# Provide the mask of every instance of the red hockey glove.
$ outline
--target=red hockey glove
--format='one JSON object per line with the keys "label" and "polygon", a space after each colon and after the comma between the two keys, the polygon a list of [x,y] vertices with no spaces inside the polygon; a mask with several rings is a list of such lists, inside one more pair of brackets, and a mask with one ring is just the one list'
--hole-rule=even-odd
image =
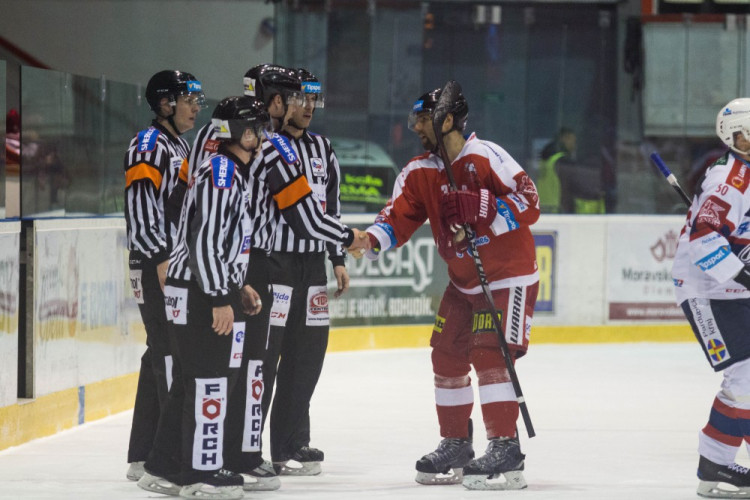
{"label": "red hockey glove", "polygon": [[453,237],[453,233],[444,222],[441,225],[438,237],[436,242],[438,253],[443,259],[447,261],[456,257],[456,252]]}
{"label": "red hockey glove", "polygon": [[437,241],[437,249],[440,256],[447,261],[456,257],[457,257],[457,253],[463,253],[467,251],[469,246],[469,241],[462,229],[460,232],[463,238],[459,240],[457,238],[457,233],[455,233],[442,221]]}
{"label": "red hockey glove", "polygon": [[451,191],[444,195],[442,200],[443,220],[452,228],[457,229],[465,224],[469,224],[479,228],[491,225],[497,214],[497,201],[494,195],[486,189],[480,189],[479,192],[475,192],[467,190]]}

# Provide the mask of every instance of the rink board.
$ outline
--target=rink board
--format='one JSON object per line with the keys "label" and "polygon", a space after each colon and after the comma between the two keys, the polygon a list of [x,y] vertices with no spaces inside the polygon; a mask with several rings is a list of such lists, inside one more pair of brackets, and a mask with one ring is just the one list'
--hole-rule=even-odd
{"label": "rink board", "polygon": [[[145,348],[143,327],[130,288],[122,218],[35,221],[33,369],[33,400],[16,400],[13,393],[16,360],[12,352],[4,352],[0,369],[7,380],[6,402],[0,404],[0,450],[133,407],[140,356]],[[673,299],[670,273],[681,217],[605,216],[545,216],[533,227],[541,282],[531,333],[531,344],[556,343],[645,342],[690,342],[694,338]],[[445,266],[437,256],[429,226],[422,226],[406,244],[374,261],[348,259],[351,289],[339,299],[330,299],[331,331],[328,351],[428,347],[435,314],[448,279]],[[345,217],[345,223],[362,228],[370,224],[372,216]],[[16,320],[4,322],[12,326],[17,330]],[[15,330],[6,339],[19,338]],[[17,272],[10,281],[18,283]]]}

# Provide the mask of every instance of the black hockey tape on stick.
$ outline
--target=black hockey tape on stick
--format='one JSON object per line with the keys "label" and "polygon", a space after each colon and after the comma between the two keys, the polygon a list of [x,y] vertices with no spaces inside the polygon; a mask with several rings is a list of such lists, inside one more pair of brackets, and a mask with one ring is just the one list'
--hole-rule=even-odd
{"label": "black hockey tape on stick", "polygon": [[[500,348],[506,364],[519,407],[529,438],[535,437],[535,433],[528,410],[503,330],[499,322],[499,314],[495,306],[483,266],[476,247],[475,234],[471,227],[467,224],[464,228],[465,234],[468,239],[469,253],[473,258],[482,291],[490,310],[494,329],[498,337]],[[461,92],[461,87],[456,81],[451,80],[446,83],[441,92],[440,97],[432,114],[433,128],[440,154],[444,164],[451,191],[456,191],[457,187],[443,139],[442,127],[451,107]]]}
{"label": "black hockey tape on stick", "polygon": [[692,202],[679,184],[676,178],[664,162],[657,152],[653,152],[650,156],[652,161],[664,176],[669,184],[671,185],[680,196],[688,208],[691,206]]}

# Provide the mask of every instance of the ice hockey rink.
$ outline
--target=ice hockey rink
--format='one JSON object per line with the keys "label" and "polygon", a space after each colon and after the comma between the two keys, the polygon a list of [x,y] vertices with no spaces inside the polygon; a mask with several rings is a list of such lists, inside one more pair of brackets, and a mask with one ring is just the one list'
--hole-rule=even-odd
{"label": "ice hockey rink", "polygon": [[[320,477],[283,478],[280,491],[244,494],[246,498],[273,499],[473,499],[477,498],[659,500],[696,498],[697,433],[705,423],[722,376],[711,371],[696,343],[634,343],[630,344],[533,344],[528,355],[517,363],[517,370],[537,434],[529,440],[519,418],[522,449],[527,454],[525,475],[529,488],[521,491],[469,491],[460,486],[422,486],[414,482],[414,461],[435,448],[440,439],[434,409],[430,355],[428,348],[329,353],[312,407],[312,444],[327,453]],[[126,412],[0,452],[0,499],[38,499],[117,500],[167,497],[143,491],[125,478],[127,441],[132,412]],[[475,451],[480,455],[487,444],[475,395]]]}

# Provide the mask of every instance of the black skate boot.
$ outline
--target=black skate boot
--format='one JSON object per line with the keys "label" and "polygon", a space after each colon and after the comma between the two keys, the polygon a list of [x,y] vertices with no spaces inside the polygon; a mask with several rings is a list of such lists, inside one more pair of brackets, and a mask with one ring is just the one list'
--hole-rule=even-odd
{"label": "black skate boot", "polygon": [[190,499],[197,498],[203,500],[238,500],[244,497],[243,488],[243,480],[242,476],[233,472],[223,469],[221,469],[212,475],[204,478],[199,482],[188,484],[182,487],[179,493],[180,497]]}
{"label": "black skate boot", "polygon": [[[750,495],[750,469],[739,465],[735,463],[723,466],[715,463],[702,456],[700,456],[697,474],[700,481],[697,491],[697,495],[709,498],[748,498]],[[723,483],[733,488],[720,487],[718,483]]]}
{"label": "black skate boot", "polygon": [[468,427],[468,438],[446,438],[441,441],[436,450],[422,457],[416,464],[417,475],[415,479],[419,484],[428,485],[457,484],[463,480],[463,467],[475,456],[472,445],[473,431],[473,422],[469,418]]}
{"label": "black skate boot", "polygon": [[298,450],[289,459],[274,462],[273,467],[279,475],[310,476],[321,474],[321,470],[320,462],[324,461],[324,454],[321,450],[307,446],[303,446]]}
{"label": "black skate boot", "polygon": [[[526,488],[527,485],[521,471],[524,469],[524,463],[525,455],[521,453],[518,438],[511,438],[504,437],[490,439],[485,455],[470,462],[464,467],[464,476],[463,483],[464,487],[474,490],[493,489],[501,489],[505,490]],[[505,482],[488,483],[486,479],[494,479],[500,476],[504,476]]]}

